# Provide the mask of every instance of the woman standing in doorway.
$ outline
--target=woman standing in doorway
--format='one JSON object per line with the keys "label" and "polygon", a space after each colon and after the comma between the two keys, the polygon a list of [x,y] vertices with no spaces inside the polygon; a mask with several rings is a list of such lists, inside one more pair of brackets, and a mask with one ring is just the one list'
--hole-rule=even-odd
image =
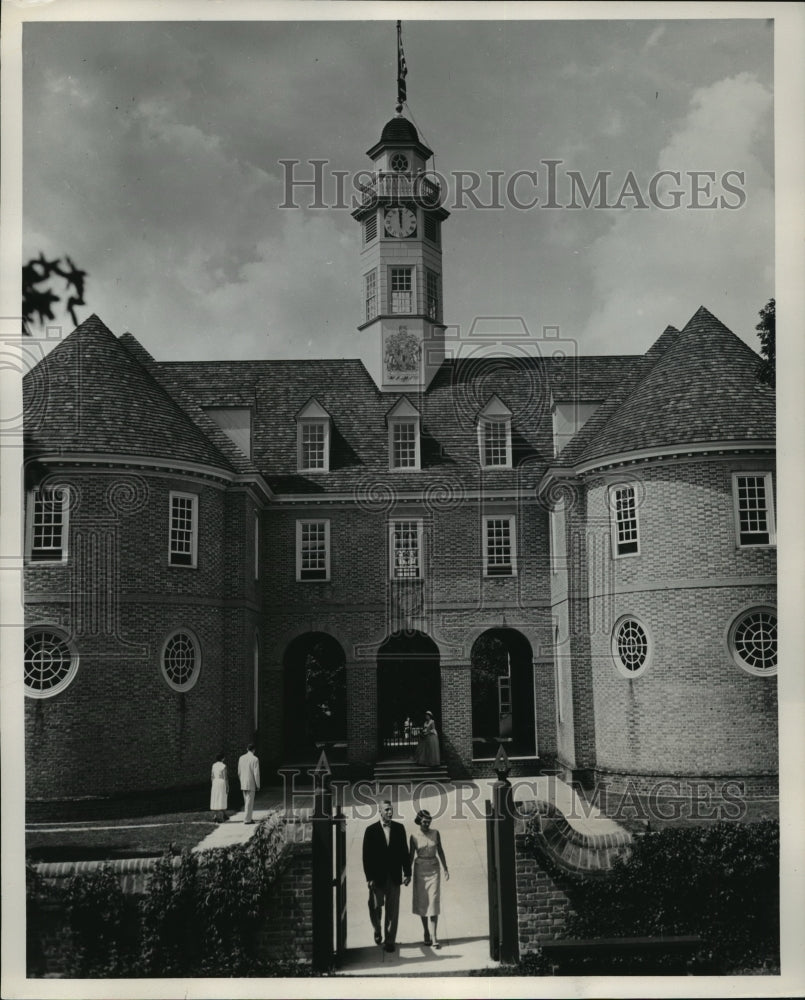
{"label": "woman standing in doorway", "polygon": [[440,762],[439,740],[434,719],[431,711],[426,711],[422,734],[414,756],[415,763],[422,766],[438,766]]}
{"label": "woman standing in doorway", "polygon": [[[441,948],[437,933],[438,917],[440,913],[440,863],[444,868],[445,880],[449,880],[449,874],[439,832],[431,827],[432,815],[426,810],[419,810],[414,822],[421,829],[410,836],[410,855],[413,879],[412,908],[413,913],[420,916],[423,927],[425,945],[432,945],[437,949]],[[428,917],[430,917],[432,936],[428,929]]]}

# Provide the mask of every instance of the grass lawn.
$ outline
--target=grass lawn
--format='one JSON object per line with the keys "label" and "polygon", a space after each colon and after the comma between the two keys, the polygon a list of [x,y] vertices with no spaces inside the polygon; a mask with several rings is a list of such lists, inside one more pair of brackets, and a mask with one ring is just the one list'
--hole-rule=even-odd
{"label": "grass lawn", "polygon": [[175,813],[133,818],[40,824],[32,824],[26,827],[26,856],[34,862],[48,862],[94,860],[108,860],[137,857],[158,857],[170,849],[177,851],[193,847],[206,837],[217,825],[211,821],[209,811],[197,812]]}

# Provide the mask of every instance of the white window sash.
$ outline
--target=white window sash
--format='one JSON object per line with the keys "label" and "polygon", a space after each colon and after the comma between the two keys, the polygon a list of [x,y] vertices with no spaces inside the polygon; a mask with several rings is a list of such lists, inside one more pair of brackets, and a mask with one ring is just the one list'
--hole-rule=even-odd
{"label": "white window sash", "polygon": [[[331,577],[330,559],[331,555],[330,538],[330,519],[313,518],[297,520],[296,525],[296,581],[304,583],[313,583],[328,582]],[[304,567],[303,562],[303,536],[304,526],[323,525],[324,531],[324,576],[304,576],[303,571],[312,571],[315,567]]]}
{"label": "white window sash", "polygon": [[[750,470],[733,473],[732,477],[735,536],[736,549],[772,547],[776,545],[776,523],[774,507],[773,486],[772,472],[751,471]],[[741,510],[739,496],[739,488],[740,480],[749,477],[763,479],[764,507],[768,537],[768,541],[762,542],[741,542]]]}
{"label": "white window sash", "polygon": [[[310,473],[324,473],[329,472],[330,432],[330,420],[304,418],[297,421],[297,463],[298,471]],[[305,451],[304,428],[317,426],[323,429],[323,465],[311,467],[306,460]]]}
{"label": "white window sash", "polygon": [[[190,569],[197,568],[198,540],[198,495],[176,491],[170,491],[169,496],[168,552],[168,565],[173,568]],[[183,556],[188,553],[173,548],[174,518],[174,500],[190,500],[190,562],[174,561],[174,556]]]}
{"label": "white window sash", "polygon": [[[484,517],[482,521],[482,551],[483,571],[484,577],[497,578],[511,578],[518,575],[517,554],[516,523],[515,515],[500,514],[500,515],[491,514]],[[508,523],[510,558],[509,564],[496,563],[491,565],[510,565],[511,573],[502,573],[490,572],[489,524],[493,521],[504,521]]]}
{"label": "white window sash", "polygon": [[[482,417],[478,423],[478,437],[480,462],[481,468],[494,469],[510,469],[512,465],[511,420]],[[505,453],[505,462],[501,464],[488,464],[486,455],[487,429],[493,425],[501,425],[504,431]]]}
{"label": "white window sash", "polygon": [[29,562],[39,565],[62,564],[67,561],[69,552],[69,487],[56,487],[53,492],[58,491],[61,495],[60,530],[60,546],[58,550],[59,554],[49,558],[36,557],[34,548],[36,511],[37,501],[42,499],[40,487],[31,491],[28,496],[26,535],[26,554]]}
{"label": "white window sash", "polygon": [[[389,420],[389,432],[388,436],[389,452],[389,470],[394,471],[408,472],[420,470],[420,423],[418,418],[408,418],[393,418]],[[395,429],[404,425],[414,425],[414,465],[398,465],[396,461],[397,457],[395,442]]]}
{"label": "white window sash", "polygon": [[[639,555],[641,550],[639,515],[637,505],[637,491],[632,487],[627,485],[609,486],[608,498],[610,513],[611,539],[611,553],[613,558],[620,559]],[[624,520],[618,518],[618,494],[630,488],[632,492],[632,508],[635,525],[635,539],[622,538],[621,527],[625,527]],[[620,552],[620,544],[629,544],[633,540],[637,548],[631,552]]]}
{"label": "white window sash", "polygon": [[[389,522],[389,573],[390,579],[403,581],[408,580],[424,580],[424,539],[423,520],[415,518],[405,518]],[[402,524],[413,524],[416,529],[416,538],[417,576],[396,576],[395,546],[396,527]]]}

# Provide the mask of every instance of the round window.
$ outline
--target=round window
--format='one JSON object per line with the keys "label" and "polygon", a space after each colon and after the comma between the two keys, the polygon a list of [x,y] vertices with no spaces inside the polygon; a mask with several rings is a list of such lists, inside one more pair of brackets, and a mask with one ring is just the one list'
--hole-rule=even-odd
{"label": "round window", "polygon": [[766,676],[777,674],[777,614],[772,608],[752,608],[737,617],[730,628],[729,639],[730,652],[737,664],[749,673]]}
{"label": "round window", "polygon": [[635,617],[625,616],[617,621],[613,630],[612,643],[612,651],[614,662],[620,673],[630,678],[634,678],[643,672],[646,668],[650,659],[651,645],[647,631],[644,627]]}
{"label": "round window", "polygon": [[391,169],[396,172],[406,171],[409,165],[407,157],[401,153],[396,153],[391,156],[390,163]]}
{"label": "round window", "polygon": [[64,690],[72,681],[78,669],[78,655],[70,643],[65,633],[53,628],[33,628],[26,630],[24,646],[24,683],[26,696],[37,698],[44,698],[53,696]]}
{"label": "round window", "polygon": [[173,632],[167,639],[164,646],[162,656],[162,672],[170,687],[177,691],[183,692],[191,689],[197,681],[200,669],[201,661],[199,644],[195,636],[187,630]]}

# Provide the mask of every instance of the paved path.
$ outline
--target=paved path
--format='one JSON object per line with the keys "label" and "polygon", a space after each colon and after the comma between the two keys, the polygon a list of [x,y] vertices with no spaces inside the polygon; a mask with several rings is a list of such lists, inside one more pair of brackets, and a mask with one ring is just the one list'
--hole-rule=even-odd
{"label": "paved path", "polygon": [[[377,794],[367,794],[367,784],[346,787],[344,809],[347,819],[347,952],[338,974],[346,976],[376,976],[445,975],[496,966],[489,956],[486,845],[484,803],[491,798],[491,781],[479,780],[440,786],[429,783],[412,795],[409,786],[388,786]],[[397,951],[389,954],[373,943],[373,932],[367,909],[368,892],[362,867],[362,842],[364,829],[378,818],[378,803],[385,797],[392,797],[396,816],[411,833],[417,809],[426,807],[434,817],[433,826],[440,831],[451,877],[449,881],[442,880],[442,913],[439,920],[439,936],[444,946],[438,951],[423,944],[421,920],[411,913],[411,888],[402,888]],[[556,778],[542,777],[513,780],[515,800],[546,799],[556,804],[576,827],[601,834],[618,828],[613,821],[588,808],[582,808],[572,789]],[[245,842],[258,827],[244,824],[242,808],[217,828],[194,849],[203,850]],[[258,821],[283,805],[282,789],[268,788],[258,793],[253,817]],[[313,798],[298,795],[294,801],[295,808],[310,808]],[[241,796],[236,790],[229,800],[234,807]]]}

